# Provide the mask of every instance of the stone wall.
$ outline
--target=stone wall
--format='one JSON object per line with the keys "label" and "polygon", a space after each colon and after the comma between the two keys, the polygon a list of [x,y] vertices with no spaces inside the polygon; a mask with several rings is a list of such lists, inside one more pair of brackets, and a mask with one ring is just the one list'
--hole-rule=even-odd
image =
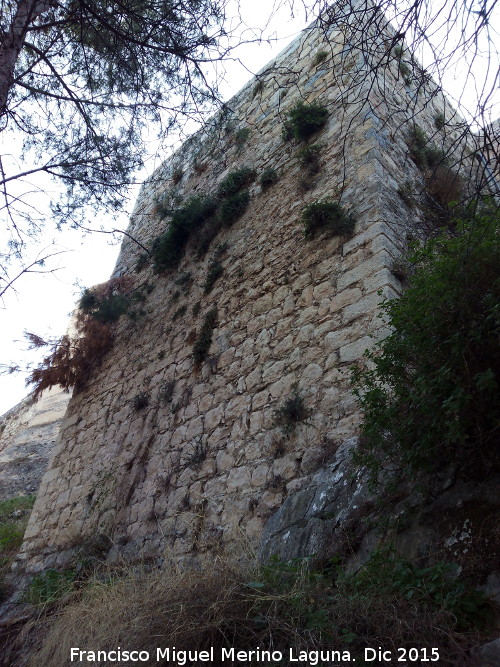
{"label": "stone wall", "polygon": [[[83,390],[73,396],[27,530],[19,565],[31,571],[68,562],[74,548],[103,533],[112,540],[111,556],[161,557],[166,553],[181,560],[240,543],[256,549],[267,520],[290,495],[307,487],[313,475],[333,457],[340,445],[356,434],[360,414],[349,384],[350,368],[386,330],[379,316],[380,299],[398,296],[402,287],[394,267],[419,214],[398,196],[398,188],[407,181],[423,181],[405,142],[412,117],[439,144],[461,150],[458,140],[460,121],[431,82],[424,91],[403,80],[396,61],[388,63],[375,85],[364,55],[350,45],[348,17],[323,31],[318,25],[308,29],[232,100],[207,129],[194,136],[153,175],[140,194],[128,231],[146,245],[167,226],[156,213],[158,201],[182,201],[194,193],[213,192],[223,177],[241,166],[276,169],[280,180],[267,190],[253,183],[249,207],[241,219],[218,235],[204,260],[197,259],[192,243],[175,273],[155,274],[150,266],[135,270],[141,249],[127,238],[115,270],[148,285],[146,300],[134,317],[120,320],[114,347]],[[282,140],[283,121],[289,109],[299,100],[324,104],[329,112],[327,126],[307,142],[321,145],[318,174],[306,174],[295,156],[302,143]],[[348,237],[304,239],[300,218],[304,205],[328,198],[339,201],[357,217],[355,233]],[[276,423],[275,412],[297,388],[310,416],[286,435]],[[198,369],[191,354],[205,314],[216,305],[218,315],[209,357]],[[204,289],[209,261],[218,246],[224,272],[207,295]],[[448,134],[436,130],[435,119],[441,113],[448,119]]]}
{"label": "stone wall", "polygon": [[34,403],[31,394],[0,418],[0,501],[23,495],[36,493],[46,468],[50,454],[57,438],[59,427],[71,396],[56,387],[43,393],[39,401]]}

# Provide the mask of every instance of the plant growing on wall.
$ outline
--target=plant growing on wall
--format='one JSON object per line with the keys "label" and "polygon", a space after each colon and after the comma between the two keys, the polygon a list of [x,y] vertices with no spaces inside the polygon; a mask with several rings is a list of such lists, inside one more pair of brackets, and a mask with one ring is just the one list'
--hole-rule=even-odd
{"label": "plant growing on wall", "polygon": [[256,174],[255,170],[249,167],[242,167],[241,169],[230,172],[220,183],[217,190],[217,195],[219,199],[224,199],[236,194],[255,180]]}
{"label": "plant growing on wall", "polygon": [[275,424],[281,428],[284,433],[289,434],[294,430],[298,423],[304,423],[310,415],[310,411],[306,409],[304,401],[299,392],[297,382],[293,387],[293,393],[279,406],[275,412]]}
{"label": "plant growing on wall", "polygon": [[198,336],[193,348],[193,357],[196,365],[200,365],[206,358],[208,354],[212,341],[213,330],[215,329],[217,321],[217,309],[215,306],[207,312]]}
{"label": "plant growing on wall", "polygon": [[182,206],[173,210],[160,211],[166,217],[170,217],[169,227],[166,232],[159,236],[153,243],[152,252],[155,272],[160,273],[177,266],[184,254],[186,245],[191,234],[202,226],[215,212],[217,204],[213,198],[202,195],[194,195]]}
{"label": "plant growing on wall", "polygon": [[420,170],[424,171],[435,168],[439,165],[445,163],[445,155],[443,151],[439,149],[430,142],[425,132],[419,126],[414,124],[407,136],[406,142],[410,151],[410,156]]}
{"label": "plant growing on wall", "polygon": [[212,259],[209,264],[208,270],[204,286],[204,293],[206,294],[210,293],[214,285],[217,280],[222,274],[224,270],[222,265],[218,259]]}
{"label": "plant growing on wall", "polygon": [[328,109],[315,101],[309,105],[299,100],[290,110],[287,115],[287,118],[284,124],[283,137],[286,140],[293,138],[300,140],[304,140],[308,138],[325,126],[328,118]]}
{"label": "plant growing on wall", "polygon": [[453,235],[444,233],[426,243],[411,256],[414,272],[409,276],[410,286],[400,299],[383,302],[383,309],[393,332],[366,355],[371,367],[356,370],[353,377],[360,403],[364,411],[362,459],[372,467],[374,475],[389,462],[398,464],[407,474],[422,469],[435,469],[454,461],[478,469],[499,465],[497,445],[500,416],[500,351],[498,340],[500,325],[500,281],[498,270],[500,263],[499,209],[492,206],[476,215],[473,220],[456,220]]}
{"label": "plant growing on wall", "polygon": [[230,226],[243,215],[247,208],[250,201],[249,191],[245,190],[244,191],[233,194],[222,200],[218,212],[218,216],[221,223],[225,226]]}
{"label": "plant growing on wall", "polygon": [[310,175],[316,174],[319,170],[319,155],[322,147],[318,144],[314,144],[309,146],[305,146],[296,151],[295,155],[301,167]]}
{"label": "plant growing on wall", "polygon": [[279,176],[277,172],[274,168],[266,168],[262,173],[259,178],[259,182],[263,190],[267,189],[273,185],[279,180]]}
{"label": "plant growing on wall", "polygon": [[94,369],[100,365],[113,342],[114,336],[114,326],[119,316],[124,312],[124,304],[130,303],[130,294],[134,280],[129,276],[120,276],[84,292],[74,318],[76,336],[67,334],[54,341],[46,341],[34,334],[26,334],[33,348],[48,346],[51,352],[28,377],[27,384],[34,384],[34,397],[38,398],[44,390],[54,386],[59,386],[68,391],[73,387],[77,390],[83,386]]}
{"label": "plant growing on wall", "polygon": [[352,233],[356,222],[352,213],[345,210],[339,203],[328,200],[321,200],[308,205],[303,209],[300,221],[304,227],[304,234],[305,238],[311,238],[320,233],[324,233],[330,236],[346,235]]}

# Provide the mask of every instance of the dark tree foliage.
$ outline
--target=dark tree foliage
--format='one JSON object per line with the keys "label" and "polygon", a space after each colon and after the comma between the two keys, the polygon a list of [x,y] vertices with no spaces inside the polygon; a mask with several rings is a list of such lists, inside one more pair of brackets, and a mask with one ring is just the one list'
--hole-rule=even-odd
{"label": "dark tree foliage", "polygon": [[[145,128],[159,137],[165,136],[178,120],[207,110],[217,98],[217,90],[205,78],[205,63],[223,58],[229,40],[224,25],[226,0],[28,0],[0,0],[0,132],[4,149],[0,158],[0,207],[4,224],[8,227],[8,248],[3,250],[3,261],[13,256],[21,257],[27,238],[39,230],[48,215],[58,223],[84,224],[90,217],[89,210],[117,212],[123,205],[125,193],[142,163]],[[64,195],[53,198],[50,213],[45,213],[40,203],[49,178],[63,185]],[[11,157],[8,142],[15,139],[16,144],[24,143],[22,167]]]}

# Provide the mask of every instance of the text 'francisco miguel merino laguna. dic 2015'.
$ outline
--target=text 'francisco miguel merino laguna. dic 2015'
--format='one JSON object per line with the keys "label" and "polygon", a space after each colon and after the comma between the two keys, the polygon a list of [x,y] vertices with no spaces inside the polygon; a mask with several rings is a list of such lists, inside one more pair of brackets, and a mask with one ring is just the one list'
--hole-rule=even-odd
{"label": "text 'francisco miguel merino laguna. dic 2015'", "polygon": [[147,662],[156,658],[157,661],[168,661],[182,667],[189,664],[206,662],[211,664],[238,662],[246,663],[269,662],[280,663],[286,656],[290,662],[303,663],[314,666],[326,661],[349,662],[354,661],[349,651],[325,650],[301,651],[291,648],[286,652],[265,650],[259,648],[250,650],[242,650],[234,648],[222,648],[216,653],[213,648],[201,651],[191,650],[182,650],[174,648],[157,648],[155,655],[146,650],[125,650],[117,646],[117,650],[85,650],[78,648],[71,648],[70,658],[71,662],[90,663],[118,662],[123,664]]}

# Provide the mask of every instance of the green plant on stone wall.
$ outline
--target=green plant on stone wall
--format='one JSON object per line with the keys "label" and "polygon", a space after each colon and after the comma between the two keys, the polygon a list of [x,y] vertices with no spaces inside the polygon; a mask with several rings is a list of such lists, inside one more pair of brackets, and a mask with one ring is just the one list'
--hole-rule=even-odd
{"label": "green plant on stone wall", "polygon": [[249,127],[245,127],[239,129],[235,132],[234,139],[238,152],[241,152],[249,137],[251,132]]}
{"label": "green plant on stone wall", "polygon": [[411,74],[411,70],[409,66],[405,63],[401,61],[400,62],[398,68],[401,75],[406,85],[410,85],[412,81]]}
{"label": "green plant on stone wall", "polygon": [[249,193],[246,189],[245,191],[235,193],[222,200],[218,210],[218,216],[221,222],[225,226],[230,226],[243,215],[247,208],[250,201],[250,197]]}
{"label": "green plant on stone wall", "polygon": [[298,423],[304,423],[310,415],[310,411],[306,409],[304,401],[299,392],[297,383],[294,383],[292,394],[275,410],[275,424],[281,428],[284,433],[289,434],[294,430]]}
{"label": "green plant on stone wall", "polygon": [[212,341],[213,330],[215,329],[217,321],[217,308],[213,307],[205,316],[203,323],[193,348],[193,357],[196,365],[200,365],[206,358],[208,354]]}
{"label": "green plant on stone wall", "polygon": [[259,178],[259,182],[263,190],[267,189],[273,185],[279,180],[279,176],[277,172],[274,168],[266,168],[261,174]]}
{"label": "green plant on stone wall", "polygon": [[439,165],[446,163],[444,152],[431,144],[426,134],[418,125],[414,125],[407,136],[406,142],[410,151],[410,156],[420,170],[425,171],[428,169],[434,169]]}
{"label": "green plant on stone wall", "polygon": [[313,66],[316,67],[323,63],[326,60],[328,56],[328,52],[325,50],[319,50],[315,55],[313,62]]}
{"label": "green plant on stone wall", "polygon": [[74,570],[58,571],[52,568],[50,568],[34,576],[29,585],[24,596],[24,601],[34,605],[44,605],[52,603],[59,599],[71,591],[74,585],[76,578],[76,574]]}
{"label": "green plant on stone wall", "polygon": [[203,225],[216,211],[217,203],[213,198],[203,195],[194,195],[184,205],[167,213],[170,218],[168,229],[153,242],[152,251],[155,272],[161,272],[176,267],[184,255],[185,247],[191,235]]}
{"label": "green plant on stone wall", "polygon": [[180,286],[184,286],[190,283],[190,282],[192,278],[192,273],[189,271],[183,271],[179,276],[174,282],[175,285]]}
{"label": "green plant on stone wall", "polygon": [[214,285],[218,278],[222,275],[224,270],[222,265],[218,259],[212,259],[209,264],[206,278],[204,286],[204,293],[206,294],[210,293]]}
{"label": "green plant on stone wall", "polygon": [[295,154],[299,164],[309,174],[316,174],[319,170],[319,156],[322,146],[318,144],[312,144],[314,145],[305,146],[296,151]]}
{"label": "green plant on stone wall", "polygon": [[283,135],[283,139],[286,140],[293,138],[300,140],[305,140],[317,132],[325,126],[329,115],[327,108],[316,102],[309,104],[299,101],[289,110],[284,126]]}
{"label": "green plant on stone wall", "polygon": [[243,167],[239,169],[231,172],[220,182],[217,191],[217,197],[220,199],[228,198],[240,192],[243,188],[247,186],[255,180],[256,174],[255,170],[249,167]]}
{"label": "green plant on stone wall", "polygon": [[438,113],[434,118],[434,125],[437,130],[441,130],[444,128],[445,124],[445,115],[442,113]]}
{"label": "green plant on stone wall", "polygon": [[356,222],[352,213],[345,210],[339,203],[328,200],[321,200],[308,205],[303,209],[300,221],[303,225],[305,238],[311,238],[319,233],[323,233],[332,236],[346,235],[352,233]]}
{"label": "green plant on stone wall", "polygon": [[132,402],[134,410],[140,411],[149,405],[150,397],[146,392],[141,392],[135,396]]}
{"label": "green plant on stone wall", "polygon": [[116,292],[116,293],[111,292],[101,295],[94,289],[85,289],[80,299],[78,307],[81,311],[90,315],[94,319],[102,324],[107,324],[116,322],[129,308],[131,301],[130,295]]}

